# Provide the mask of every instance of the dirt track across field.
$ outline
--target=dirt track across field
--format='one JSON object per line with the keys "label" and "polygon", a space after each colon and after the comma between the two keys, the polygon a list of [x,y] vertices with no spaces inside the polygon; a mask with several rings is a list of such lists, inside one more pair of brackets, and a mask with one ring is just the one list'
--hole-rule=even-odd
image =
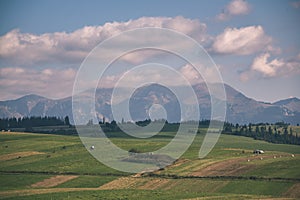
{"label": "dirt track across field", "polygon": [[[154,189],[168,190],[175,187],[179,184],[183,184],[185,182],[181,182],[179,178],[177,182],[172,179],[168,178],[156,178],[150,177],[152,178],[146,177],[148,178],[141,177],[135,178],[137,177],[121,177],[103,185],[99,187],[95,188],[35,188],[18,190],[4,191],[0,191],[0,196],[3,197],[21,196],[42,194],[51,193],[65,192],[78,191],[86,191],[107,190],[126,189],[149,190],[156,190]],[[64,181],[69,180],[77,176],[71,176],[65,175],[63,176],[56,176],[46,179],[45,180],[32,185],[32,187],[36,186],[37,187],[48,187],[53,182],[61,184],[63,179]],[[299,197],[299,192],[300,184],[296,182],[288,191],[289,195],[286,193],[283,195],[289,198],[267,198],[269,197],[263,198],[259,198],[262,199],[270,200],[272,199],[281,200],[294,199]],[[203,197],[199,198],[192,199],[194,200],[199,199],[215,199],[208,197]],[[220,199],[221,196],[216,196],[216,199]]]}
{"label": "dirt track across field", "polygon": [[117,179],[110,182],[99,187],[99,189],[104,190],[122,189],[126,189],[131,188],[146,190],[154,190],[162,187],[167,185],[169,183],[170,179],[154,178],[143,178],[127,177],[124,177]]}
{"label": "dirt track across field", "polygon": [[231,159],[229,160],[228,160],[217,162],[203,168],[198,171],[192,173],[191,175],[196,176],[223,176],[240,175],[250,170],[255,168],[255,166],[253,165],[246,165],[241,163],[245,162],[245,159]]}
{"label": "dirt track across field", "polygon": [[282,157],[291,156],[288,154],[286,155],[261,155],[239,158],[230,159],[221,161],[217,161],[210,164],[196,171],[191,173],[190,175],[195,176],[238,176],[248,172],[254,169],[255,169],[256,165],[250,163],[253,161],[269,159],[273,159],[277,157]]}
{"label": "dirt track across field", "polygon": [[129,177],[122,177],[107,183],[99,187],[99,189],[103,190],[120,189],[126,189],[131,187],[136,184],[137,180],[141,180],[140,179]]}
{"label": "dirt track across field", "polygon": [[162,179],[158,178],[160,179],[153,179],[149,181],[145,182],[147,183],[139,187],[138,188],[138,189],[149,190],[153,190],[162,188],[164,186],[168,185],[168,184],[170,181],[170,179]]}
{"label": "dirt track across field", "polygon": [[59,176],[55,176],[44,180],[31,185],[31,187],[42,187],[46,188],[53,187],[68,181],[78,177],[79,176],[63,175],[57,175]]}
{"label": "dirt track across field", "polygon": [[284,193],[285,196],[295,198],[299,198],[300,196],[300,183],[295,183],[288,191]]}
{"label": "dirt track across field", "polygon": [[8,154],[0,155],[0,161],[5,161],[15,159],[19,159],[19,158],[35,155],[44,154],[46,153],[34,151],[28,151],[26,152],[19,152]]}

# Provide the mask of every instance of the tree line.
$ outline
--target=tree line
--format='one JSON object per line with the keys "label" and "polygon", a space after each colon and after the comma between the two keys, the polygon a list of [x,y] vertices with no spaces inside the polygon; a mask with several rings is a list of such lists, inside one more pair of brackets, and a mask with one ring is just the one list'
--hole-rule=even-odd
{"label": "tree line", "polygon": [[0,129],[3,130],[8,130],[12,128],[20,128],[31,129],[32,127],[49,126],[55,126],[66,125],[70,125],[69,117],[67,116],[64,118],[57,117],[53,116],[43,116],[45,117],[37,116],[33,116],[29,117],[25,117],[19,118],[12,117],[14,118],[8,118],[0,119]]}
{"label": "tree line", "polygon": [[[300,145],[300,137],[297,132],[292,129],[287,123],[282,122],[278,122],[274,124],[265,123],[261,123],[253,124],[251,123],[242,125],[238,124],[233,124],[228,122],[224,122],[223,128],[222,134],[226,134],[250,137],[258,140],[262,140],[274,143],[289,144],[293,144]],[[66,125],[71,127],[68,115],[64,118],[47,116],[42,117],[32,116],[31,117],[15,118],[16,117],[0,119],[0,130],[9,130],[15,128],[25,128],[25,131],[33,132],[33,127],[50,126],[61,126]],[[104,118],[103,120],[99,122],[99,123],[104,132],[120,132],[121,130],[118,125],[117,121],[106,122]],[[198,122],[192,121],[183,123],[198,123],[199,128],[204,128],[208,127],[211,123],[216,124],[222,125],[223,122],[217,121],[203,120]],[[177,131],[181,123],[170,123],[164,120],[165,124],[161,131]],[[152,122],[150,119],[145,119],[147,120],[134,122],[137,126],[145,126]],[[91,120],[87,124],[87,126],[94,124]],[[76,135],[76,129],[71,133]],[[131,122],[122,122],[123,123],[133,123]],[[59,131],[62,132],[61,128]]]}
{"label": "tree line", "polygon": [[[223,126],[222,134],[226,134],[249,137],[253,138],[257,140],[262,140],[273,143],[284,144],[291,144],[300,145],[300,137],[297,132],[293,130],[289,123],[279,122],[273,124],[265,123],[261,123],[253,124],[251,123],[242,125],[238,124],[234,124],[226,122],[223,122],[215,120],[202,120],[198,122],[192,121],[182,122],[187,124],[192,123],[198,123],[199,128],[206,128],[211,125]],[[111,123],[107,122],[104,123],[102,122],[99,123],[104,132],[117,132],[121,131],[119,127],[117,122],[113,120]],[[170,123],[167,121],[165,121],[165,124],[161,131],[165,131],[167,132],[172,131],[177,131],[181,123]],[[145,126],[152,122],[149,118],[143,121],[139,121],[135,122],[136,125],[141,126]],[[131,123],[129,122],[121,122],[124,123]]]}
{"label": "tree line", "polygon": [[282,122],[278,122],[274,124],[265,123],[261,123],[255,124],[250,123],[247,125],[232,124],[232,123],[225,122],[224,124],[223,133],[226,134],[242,136],[250,137],[258,140],[262,140],[267,141],[273,143],[289,144],[293,144],[300,145],[300,138],[298,134],[298,133],[293,131],[292,127],[289,126],[289,124]]}

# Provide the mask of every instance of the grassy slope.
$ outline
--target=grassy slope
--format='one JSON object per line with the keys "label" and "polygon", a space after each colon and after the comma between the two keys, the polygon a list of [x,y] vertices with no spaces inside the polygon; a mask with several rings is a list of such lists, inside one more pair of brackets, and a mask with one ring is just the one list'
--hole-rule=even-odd
{"label": "grassy slope", "polygon": [[107,174],[111,173],[118,174],[123,174],[125,173],[118,172],[103,165],[93,158],[82,145],[79,138],[74,136],[47,135],[45,134],[34,134],[26,135],[28,134],[8,135],[1,135],[1,154],[6,154],[14,152],[31,151],[37,151],[45,153],[45,154],[26,157],[18,159],[9,160],[2,163],[0,167],[0,171],[26,171],[49,172],[54,172],[63,173],[67,172],[82,173]]}
{"label": "grassy slope", "polygon": [[[16,152],[31,151],[36,151],[46,153],[39,155],[34,155],[5,161],[1,161],[0,169],[1,189],[3,191],[19,189],[30,189],[30,185],[34,183],[50,177],[52,175],[36,174],[9,174],[3,172],[7,171],[12,171],[66,173],[78,173],[79,177],[57,186],[55,188],[73,188],[88,187],[95,188],[117,178],[120,174],[126,176],[127,174],[108,168],[97,161],[88,153],[81,143],[79,138],[75,136],[66,136],[39,134],[14,134],[0,134],[0,155],[3,155]],[[235,180],[236,181],[208,180],[193,180],[180,179],[171,181],[172,188],[165,186],[152,191],[138,189],[133,187],[132,190],[88,191],[82,191],[61,193],[41,194],[34,195],[34,198],[47,199],[67,198],[68,196],[73,199],[85,198],[96,199],[102,197],[109,199],[123,198],[136,199],[147,199],[150,194],[153,199],[160,198],[162,199],[187,198],[216,195],[217,196],[226,196],[230,199],[241,197],[240,195],[251,195],[255,194],[264,195],[279,196],[289,189],[295,183],[288,181],[279,181],[275,182],[269,181]],[[187,175],[210,162],[214,162],[226,159],[238,158],[251,156],[252,149],[265,149],[269,155],[276,154],[300,154],[300,147],[292,145],[282,145],[272,144],[261,141],[256,141],[250,138],[222,135],[219,141],[212,152],[204,159],[198,160],[197,155],[203,139],[203,135],[198,135],[194,142],[188,151],[184,154],[182,158],[187,160],[187,162],[174,168],[167,169],[161,173],[183,175]],[[249,172],[242,175],[244,176],[275,177],[290,178],[300,178],[298,167],[300,160],[298,155],[294,158],[288,157],[251,162],[257,167]],[[119,146],[127,150],[133,147],[145,152],[157,149],[167,144],[170,140],[172,133],[162,133],[160,137],[148,139],[146,143],[142,140],[137,139],[119,138],[112,138],[112,141]],[[32,199],[32,196],[22,197],[22,199]],[[117,176],[106,176],[106,174],[116,174]],[[246,153],[241,153],[243,149]],[[219,183],[221,187],[216,187]],[[85,174],[94,174],[89,176]],[[237,194],[239,196],[231,196]],[[250,198],[254,196],[246,196]]]}

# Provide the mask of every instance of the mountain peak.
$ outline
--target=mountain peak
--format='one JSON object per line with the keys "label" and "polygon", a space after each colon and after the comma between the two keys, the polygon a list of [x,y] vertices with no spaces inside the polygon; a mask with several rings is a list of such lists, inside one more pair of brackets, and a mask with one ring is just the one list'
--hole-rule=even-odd
{"label": "mountain peak", "polygon": [[20,99],[27,100],[36,100],[41,99],[45,99],[47,98],[34,94],[30,94],[26,95],[15,100],[22,100]]}
{"label": "mountain peak", "polygon": [[299,112],[300,114],[300,99],[296,98],[297,97],[294,97],[290,98],[278,101],[273,104],[279,106],[280,106],[284,108],[286,108],[293,112]]}
{"label": "mountain peak", "polygon": [[[227,100],[227,111],[226,120],[233,123],[243,123],[274,122],[283,121],[294,124],[299,123],[300,111],[300,99],[294,97],[286,99],[273,103],[263,103],[247,97],[225,83],[224,88],[226,92]],[[34,94],[30,94],[17,99],[0,102],[0,117],[5,118],[5,117],[40,116],[54,116],[63,117],[69,115],[72,122],[72,101],[70,97],[63,99],[53,100]],[[180,112],[178,104],[178,100],[171,90],[164,86],[157,84],[149,84],[135,90],[131,99],[130,104],[133,109],[131,114],[135,114],[137,119],[144,119],[150,107],[155,103],[163,105],[165,109],[169,111],[167,114],[171,121],[180,120]],[[112,120],[113,116],[111,110],[111,104],[112,88],[98,88],[96,96],[96,112],[101,116],[105,116],[106,119]],[[211,112],[211,99],[206,83],[200,83],[192,86],[197,96],[202,119],[209,119]],[[178,86],[175,91],[182,91],[186,90],[188,86]],[[118,102],[122,108],[123,102]],[[214,83],[210,86],[214,87]],[[186,97],[187,102],[189,97]]]}
{"label": "mountain peak", "polygon": [[300,99],[296,98],[298,97],[291,97],[286,99],[285,99],[274,102],[273,104],[278,105],[283,105],[293,102],[300,102]]}

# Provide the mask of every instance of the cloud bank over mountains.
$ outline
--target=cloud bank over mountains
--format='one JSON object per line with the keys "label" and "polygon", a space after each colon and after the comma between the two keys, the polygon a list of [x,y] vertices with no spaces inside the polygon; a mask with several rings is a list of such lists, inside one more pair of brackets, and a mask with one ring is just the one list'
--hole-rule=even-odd
{"label": "cloud bank over mountains", "polygon": [[[249,57],[253,60],[245,65],[238,75],[241,81],[248,81],[263,78],[270,78],[300,74],[300,51],[296,56],[285,58],[282,54],[282,50],[274,41],[276,40],[266,30],[263,25],[258,24],[239,27],[234,27],[226,26],[222,31],[215,34],[209,34],[210,27],[204,22],[198,19],[192,19],[181,16],[175,17],[142,17],[128,21],[110,22],[97,26],[86,26],[71,32],[57,32],[40,34],[28,33],[24,33],[20,30],[16,29],[10,31],[0,37],[0,80],[2,99],[6,99],[15,98],[29,93],[33,93],[53,98],[59,98],[71,95],[73,83],[78,69],[81,63],[88,54],[96,45],[109,38],[125,31],[137,28],[154,27],[171,29],[186,34],[194,39],[207,50],[212,57],[217,56],[225,56]],[[251,14],[253,8],[248,2],[241,0],[233,0],[226,5],[221,13],[217,15],[218,24],[243,15]],[[123,56],[122,60],[126,63],[134,64],[137,62],[142,62],[145,58],[157,56],[157,54],[137,53]],[[184,64],[179,71],[190,78],[193,83],[197,83],[198,76],[189,65]],[[122,75],[114,76],[107,77],[107,81],[108,87]],[[218,67],[225,70],[226,66],[218,62]],[[298,4],[291,5],[296,9]]]}

